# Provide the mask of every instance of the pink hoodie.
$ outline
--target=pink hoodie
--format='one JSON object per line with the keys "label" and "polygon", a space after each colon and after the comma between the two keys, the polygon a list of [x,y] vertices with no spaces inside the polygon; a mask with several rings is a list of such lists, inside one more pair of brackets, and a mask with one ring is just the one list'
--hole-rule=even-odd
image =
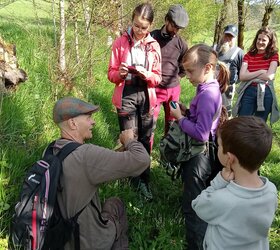
{"label": "pink hoodie", "polygon": [[[133,47],[133,38],[126,31],[123,35],[115,40],[112,47],[112,51],[108,69],[108,80],[115,84],[114,95],[113,93],[112,102],[115,107],[120,109],[122,104],[122,95],[125,84],[125,81],[119,75],[119,67],[122,62],[126,62],[131,46],[129,40],[130,40]],[[156,97],[155,88],[161,81],[161,56],[160,47],[157,41],[148,34],[144,40],[144,42],[148,48],[147,53],[148,71],[148,75],[146,79],[148,90],[150,107],[149,108],[151,115],[156,104]]]}

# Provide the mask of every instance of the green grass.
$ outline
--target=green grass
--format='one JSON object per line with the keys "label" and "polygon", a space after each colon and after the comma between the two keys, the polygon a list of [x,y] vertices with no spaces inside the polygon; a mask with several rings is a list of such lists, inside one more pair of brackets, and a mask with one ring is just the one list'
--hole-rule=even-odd
{"label": "green grass", "polygon": [[[51,20],[46,20],[51,9],[50,5],[43,1],[38,12],[39,19],[36,20],[31,2],[27,1],[17,1],[4,9],[0,9],[0,17],[8,17],[0,20],[1,36],[8,42],[16,43],[19,66],[28,72],[28,81],[20,85],[17,90],[0,97],[0,250],[7,249],[7,239],[9,223],[22,181],[28,166],[40,157],[43,150],[48,143],[59,136],[58,130],[52,120],[52,108],[56,100],[63,95],[75,95],[100,105],[101,109],[94,117],[97,123],[94,132],[93,143],[110,148],[114,147],[119,131],[116,113],[111,103],[114,85],[107,80],[107,69],[109,50],[106,46],[105,30],[96,30],[101,37],[100,44],[95,44],[93,71],[92,81],[88,81],[86,77],[88,73],[86,65],[81,65],[78,71],[73,70],[75,87],[72,92],[68,92],[61,83],[57,82],[56,53],[52,31]],[[159,154],[157,145],[163,132],[163,112],[161,112],[158,122],[155,137],[154,149],[152,155],[151,186],[156,199],[151,203],[145,203],[129,186],[126,180],[122,180],[103,185],[100,191],[102,201],[111,196],[119,196],[126,202],[129,219],[130,249],[172,249],[176,250],[183,249],[185,230],[180,206],[182,193],[182,183],[178,180],[173,183],[157,163]],[[262,174],[266,176],[280,188],[280,122],[272,126],[275,137],[272,150],[262,169]],[[280,249],[280,211],[278,210],[270,232],[270,244],[272,250]],[[184,79],[182,83],[182,89],[181,102],[189,103],[196,90]],[[253,32],[246,33],[245,39],[251,40]],[[280,95],[280,87],[276,84],[278,97]],[[81,41],[81,45],[87,46],[86,41]],[[280,81],[280,75],[278,71],[277,81]]]}

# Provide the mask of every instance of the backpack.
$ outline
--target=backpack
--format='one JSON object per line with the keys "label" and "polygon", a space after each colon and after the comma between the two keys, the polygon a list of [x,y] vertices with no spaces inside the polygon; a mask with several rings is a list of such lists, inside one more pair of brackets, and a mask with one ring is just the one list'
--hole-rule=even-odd
{"label": "backpack", "polygon": [[189,135],[182,131],[177,121],[174,121],[171,125],[168,132],[165,136],[161,138],[159,147],[160,153],[160,162],[162,166],[166,169],[166,172],[173,180],[179,177],[180,173],[180,163],[186,161],[195,156],[205,151],[206,149],[206,143],[197,141],[189,136]]}
{"label": "backpack", "polygon": [[42,159],[34,163],[28,172],[23,184],[19,200],[15,207],[15,212],[12,219],[9,243],[11,249],[37,250],[46,249],[63,249],[66,242],[70,240],[72,234],[74,234],[75,240],[75,249],[79,248],[79,239],[77,218],[83,209],[70,219],[64,219],[61,214],[57,200],[57,192],[59,192],[59,181],[62,170],[62,161],[74,150],[82,144],[71,142],[67,144],[59,151],[57,155],[53,155],[54,140],[47,148]]}
{"label": "backpack", "polygon": [[[213,175],[222,169],[222,165],[221,165],[217,156],[218,149],[216,140],[213,141],[211,133],[210,133],[208,142],[201,142],[194,139],[189,136],[189,135],[182,131],[177,121],[174,121],[169,128],[168,132],[165,136],[161,138],[159,147],[160,153],[160,164],[165,168],[167,175],[171,176],[172,181],[176,179],[180,176],[182,170],[181,167],[181,163],[187,161],[193,157],[199,154],[207,151],[210,158],[212,171]],[[221,114],[219,118],[219,126],[228,119],[226,108],[222,105],[216,112],[212,120],[216,120],[221,110]]]}
{"label": "backpack", "polygon": [[[208,148],[208,154],[210,159],[211,167],[211,174],[209,178],[209,184],[210,186],[210,182],[218,173],[220,171],[223,169],[223,166],[219,160],[218,155],[218,150],[217,135],[214,140],[213,137],[211,133],[210,133],[209,137]],[[229,120],[228,113],[226,107],[223,105],[222,104],[221,110],[221,114],[219,118],[219,123],[218,128],[224,124],[222,123],[224,123]]]}

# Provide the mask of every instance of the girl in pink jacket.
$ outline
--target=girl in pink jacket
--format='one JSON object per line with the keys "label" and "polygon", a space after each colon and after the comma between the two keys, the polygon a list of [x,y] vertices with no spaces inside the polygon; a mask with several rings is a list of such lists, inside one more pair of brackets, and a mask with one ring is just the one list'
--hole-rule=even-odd
{"label": "girl in pink jacket", "polygon": [[[108,79],[115,84],[115,88],[112,101],[117,110],[120,129],[121,132],[126,129],[133,128],[138,139],[138,141],[142,142],[149,154],[151,150],[151,141],[153,122],[153,114],[156,103],[155,87],[161,82],[161,57],[159,44],[149,35],[149,30],[153,21],[154,15],[152,7],[148,2],[137,6],[132,13],[132,27],[127,30],[123,35],[115,40],[112,47],[112,51],[108,71]],[[150,168],[148,168],[138,177],[130,179],[132,184],[147,200],[152,200],[152,194],[149,185],[149,176]]]}

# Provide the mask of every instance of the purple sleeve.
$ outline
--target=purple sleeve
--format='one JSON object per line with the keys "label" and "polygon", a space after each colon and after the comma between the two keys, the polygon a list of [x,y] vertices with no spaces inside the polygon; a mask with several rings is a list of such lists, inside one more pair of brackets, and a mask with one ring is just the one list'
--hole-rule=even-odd
{"label": "purple sleeve", "polygon": [[213,100],[214,96],[208,92],[204,92],[204,93],[194,98],[191,104],[190,109],[191,114],[190,119],[186,118],[179,119],[179,122],[181,129],[190,136],[195,139],[199,141],[207,141],[209,138],[209,134],[211,130],[213,122],[213,118],[219,106],[220,105]]}

